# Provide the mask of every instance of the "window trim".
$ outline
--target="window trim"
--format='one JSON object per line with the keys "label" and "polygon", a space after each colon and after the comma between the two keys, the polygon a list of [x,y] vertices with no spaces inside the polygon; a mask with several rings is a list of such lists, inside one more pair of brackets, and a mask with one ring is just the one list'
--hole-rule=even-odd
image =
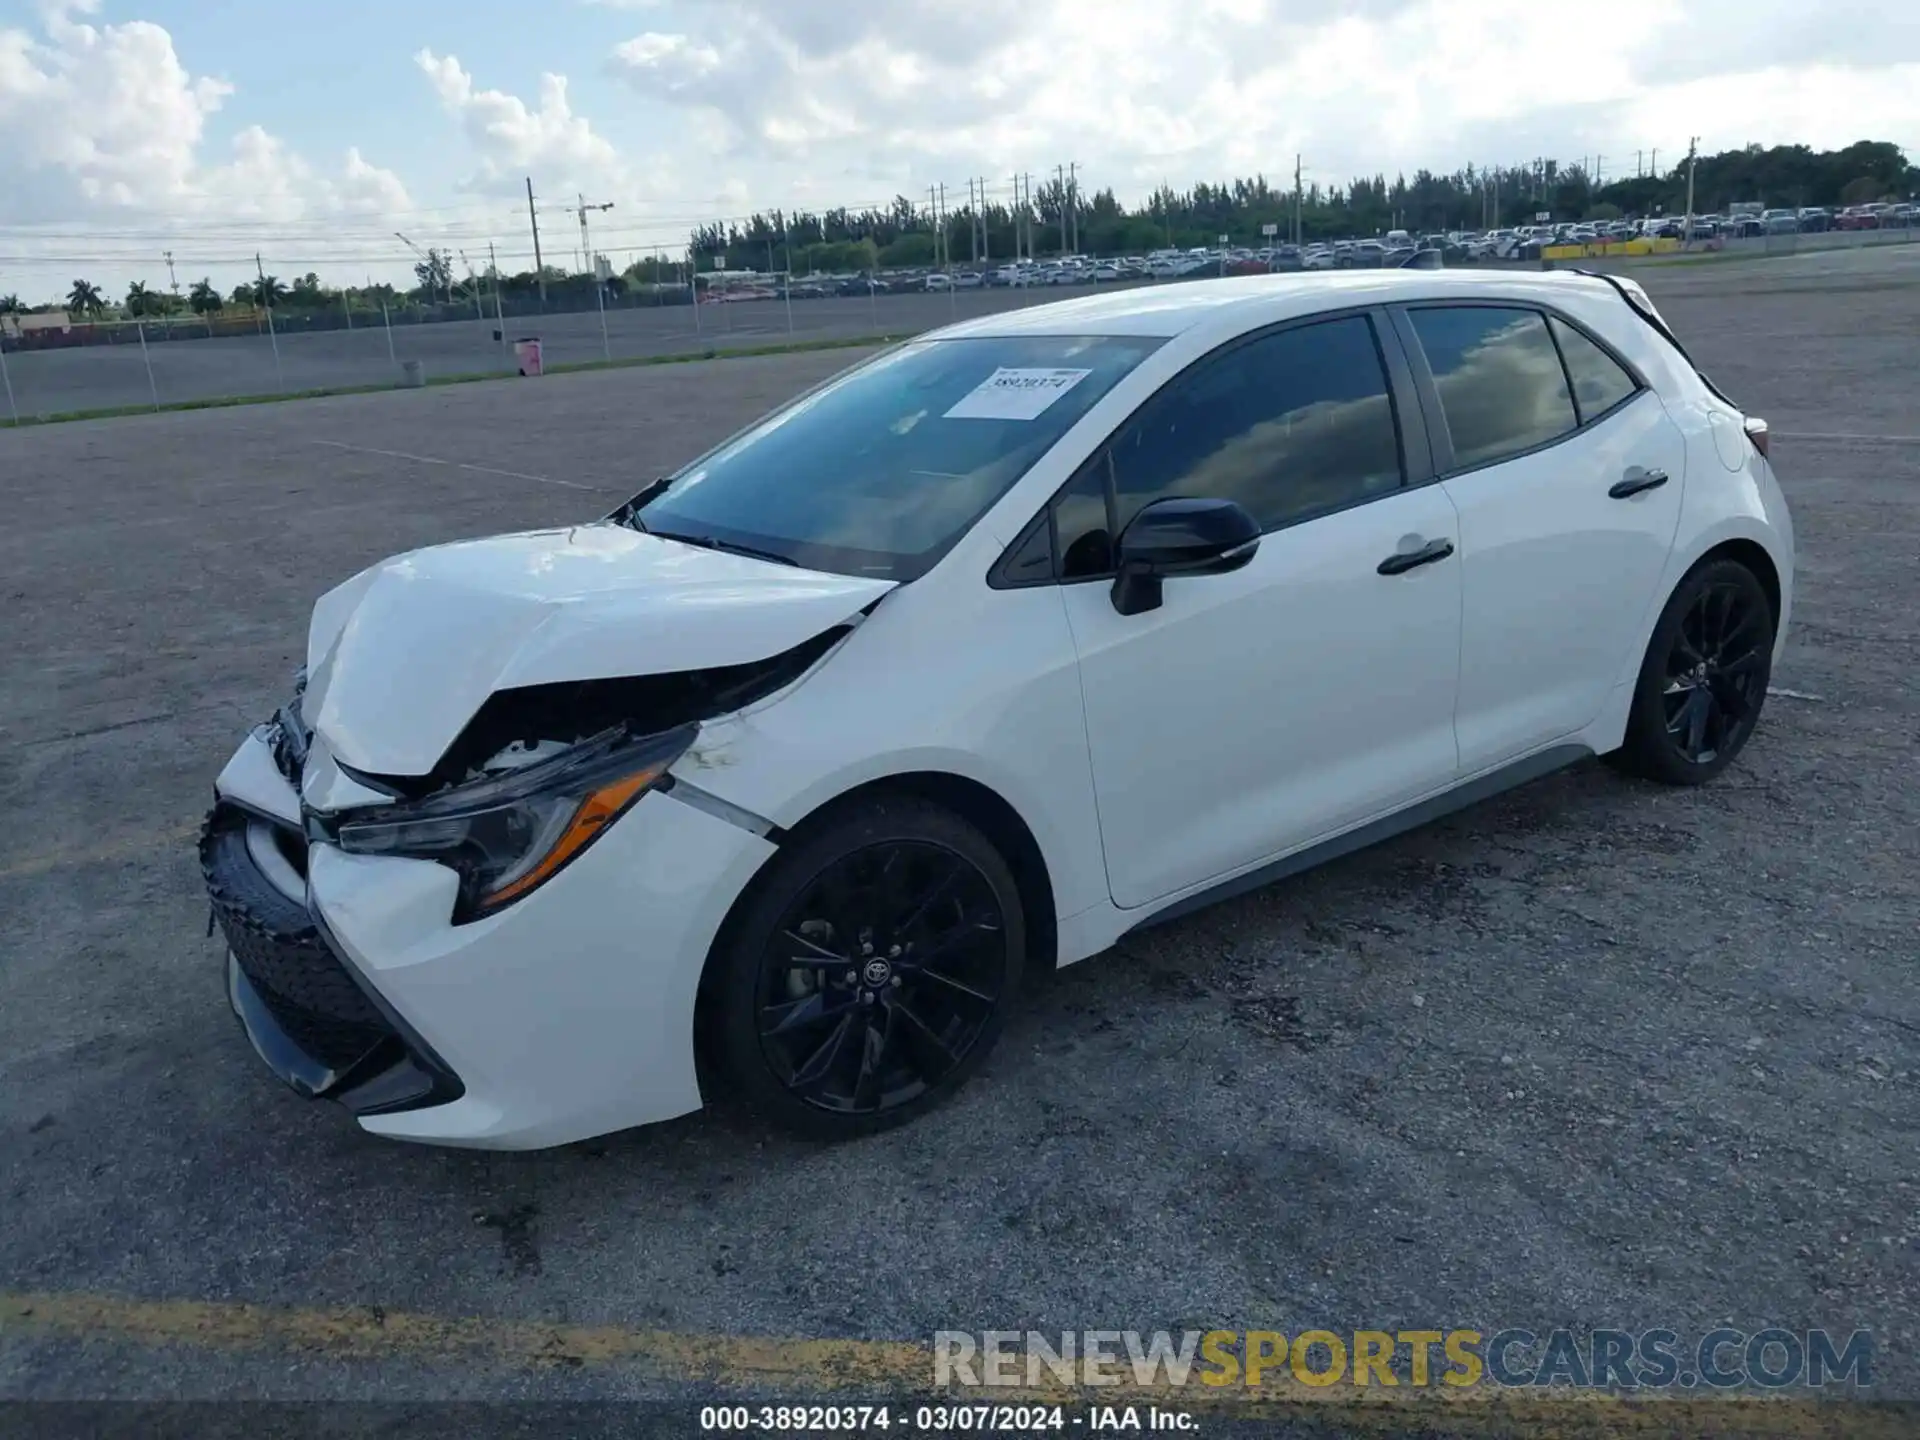
{"label": "window trim", "polygon": [[[1054,515],[1056,502],[1095,465],[1110,465],[1112,444],[1124,429],[1176,384],[1187,380],[1200,367],[1275,335],[1320,324],[1358,318],[1367,321],[1385,378],[1402,475],[1399,487],[1301,515],[1262,531],[1263,537],[1436,482],[1443,478],[1435,462],[1423,400],[1417,392],[1417,370],[1403,340],[1392,325],[1390,306],[1372,303],[1296,316],[1238,334],[1195,357],[1167,378],[1113,425],[1083,462],[1053,491],[991,566],[986,576],[989,588],[1002,590],[1112,582],[1115,572],[1067,578],[1060,575],[1061,553]],[[1051,573],[1043,578],[1015,579],[1010,573],[1015,558],[1043,523],[1049,532],[1052,551]],[[1106,486],[1110,527],[1112,516],[1112,486]]]}
{"label": "window trim", "polygon": [[[1397,302],[1387,306],[1396,335],[1412,368],[1438,479],[1449,480],[1529,457],[1581,437],[1654,390],[1642,371],[1607,341],[1556,306],[1538,300],[1488,296]],[[1519,310],[1540,315],[1556,355],[1576,419],[1575,428],[1532,446],[1469,465],[1456,465],[1452,439],[1430,363],[1412,325],[1411,312],[1442,309]],[[1617,364],[1636,383],[1634,392],[1590,418],[1583,418],[1566,361],[1549,319],[1557,321],[1580,333]]]}

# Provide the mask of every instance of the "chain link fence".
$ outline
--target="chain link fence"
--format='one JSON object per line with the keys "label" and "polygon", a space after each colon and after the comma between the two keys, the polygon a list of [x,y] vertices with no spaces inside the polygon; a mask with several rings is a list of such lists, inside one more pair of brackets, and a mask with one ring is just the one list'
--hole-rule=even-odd
{"label": "chain link fence", "polygon": [[796,282],[792,294],[693,302],[684,293],[642,292],[622,295],[585,309],[541,309],[538,302],[484,294],[477,305],[335,305],[326,310],[273,309],[177,318],[75,323],[61,317],[22,317],[41,324],[0,336],[8,415],[26,421],[95,412],[176,406],[315,392],[394,387],[521,372],[517,341],[538,340],[544,369],[908,335],[973,316],[1060,298],[1062,290],[986,288],[928,292],[920,288],[819,294]]}
{"label": "chain link fence", "polygon": [[[683,287],[651,287],[549,298],[468,292],[439,305],[378,303],[362,292],[310,310],[285,307],[163,319],[73,323],[63,316],[21,316],[0,333],[1,416],[23,420],[320,392],[386,388],[520,373],[519,341],[538,340],[544,369],[910,335],[959,320],[1059,299],[1085,287],[926,287],[925,279],[906,278],[884,292],[829,278],[735,292],[706,291],[697,305]],[[1920,226],[1876,230],[1770,235],[1726,243],[1726,251],[1776,254],[1920,242]]]}

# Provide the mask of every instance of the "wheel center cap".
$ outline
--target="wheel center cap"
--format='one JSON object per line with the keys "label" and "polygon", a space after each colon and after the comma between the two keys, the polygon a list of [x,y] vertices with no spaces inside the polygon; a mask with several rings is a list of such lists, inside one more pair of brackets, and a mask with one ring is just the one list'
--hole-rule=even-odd
{"label": "wheel center cap", "polygon": [[874,958],[865,962],[862,971],[862,979],[869,988],[878,989],[886,986],[892,976],[892,967],[886,959]]}

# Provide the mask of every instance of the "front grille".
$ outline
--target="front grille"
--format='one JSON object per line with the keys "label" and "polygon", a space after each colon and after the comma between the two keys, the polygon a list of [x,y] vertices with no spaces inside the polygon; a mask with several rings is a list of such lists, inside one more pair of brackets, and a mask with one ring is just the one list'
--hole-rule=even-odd
{"label": "front grille", "polygon": [[200,842],[200,857],[214,915],[239,966],[290,1040],[329,1070],[344,1071],[381,1044],[398,1037],[325,942],[304,907],[285,897],[264,878],[247,850],[247,825],[262,823],[231,806],[216,806],[208,817]]}

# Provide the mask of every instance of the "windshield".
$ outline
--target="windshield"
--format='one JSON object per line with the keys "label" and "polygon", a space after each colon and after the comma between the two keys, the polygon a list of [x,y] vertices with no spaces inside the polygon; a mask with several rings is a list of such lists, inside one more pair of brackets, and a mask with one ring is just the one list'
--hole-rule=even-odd
{"label": "windshield", "polygon": [[620,514],[653,534],[763,555],[811,569],[908,581],[924,573],[1099,399],[1164,341],[1153,337],[1015,336],[914,341],[853,370],[763,421],[672,477]]}

